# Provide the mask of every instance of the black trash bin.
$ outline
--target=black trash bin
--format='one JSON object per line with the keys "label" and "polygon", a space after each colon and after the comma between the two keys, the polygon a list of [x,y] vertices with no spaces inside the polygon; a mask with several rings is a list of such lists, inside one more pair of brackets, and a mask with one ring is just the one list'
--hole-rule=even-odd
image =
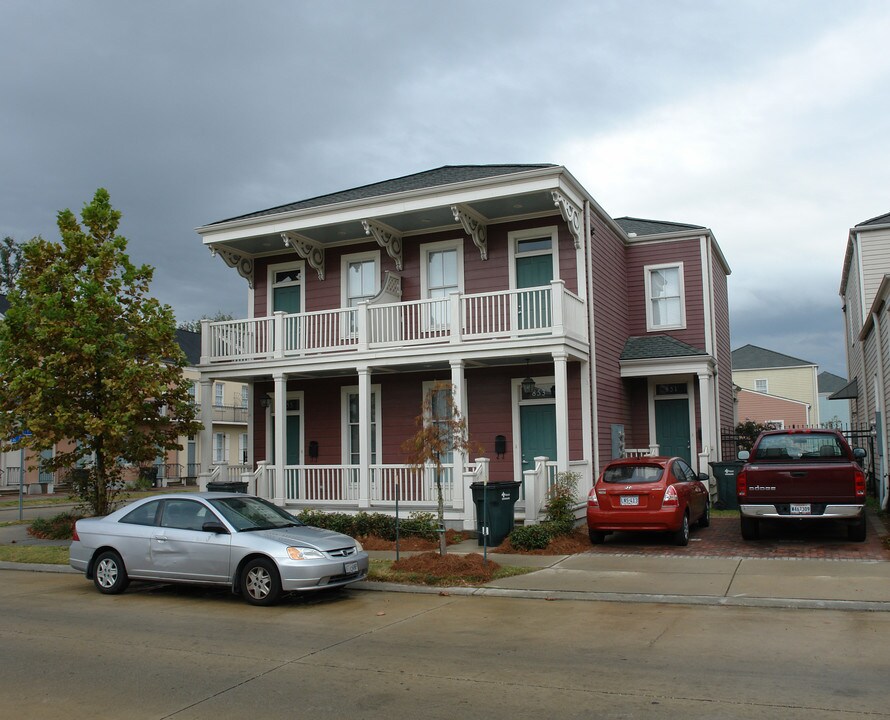
{"label": "black trash bin", "polygon": [[248,491],[248,482],[236,481],[215,481],[207,483],[207,491],[212,492],[247,493]]}
{"label": "black trash bin", "polygon": [[736,478],[740,469],[745,463],[738,461],[731,462],[713,462],[709,463],[712,470],[717,481],[717,491],[718,499],[716,505],[719,509],[739,509],[736,492]]}
{"label": "black trash bin", "polygon": [[[483,546],[495,547],[501,544],[514,528],[514,506],[518,499],[521,482],[511,481],[506,482],[472,483],[470,486],[476,510],[476,527],[478,539],[478,545]],[[486,543],[485,536],[485,522],[487,518],[488,538]]]}

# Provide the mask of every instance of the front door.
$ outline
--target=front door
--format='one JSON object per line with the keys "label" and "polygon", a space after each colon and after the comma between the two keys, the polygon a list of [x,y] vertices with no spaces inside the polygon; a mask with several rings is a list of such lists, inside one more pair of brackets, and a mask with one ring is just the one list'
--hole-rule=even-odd
{"label": "front door", "polygon": [[521,448],[522,471],[534,469],[535,465],[534,457],[545,456],[550,460],[557,460],[555,409],[555,404],[548,404],[520,405]]}
{"label": "front door", "polygon": [[519,329],[526,330],[548,328],[551,323],[550,317],[549,296],[550,283],[553,277],[553,262],[551,254],[516,257],[516,274],[517,290],[529,289],[519,294]]}
{"label": "front door", "polygon": [[690,426],[689,421],[689,402],[686,397],[681,399],[657,400],[655,403],[656,441],[659,446],[660,455],[671,457],[675,456],[683,458],[687,463],[691,463]]}

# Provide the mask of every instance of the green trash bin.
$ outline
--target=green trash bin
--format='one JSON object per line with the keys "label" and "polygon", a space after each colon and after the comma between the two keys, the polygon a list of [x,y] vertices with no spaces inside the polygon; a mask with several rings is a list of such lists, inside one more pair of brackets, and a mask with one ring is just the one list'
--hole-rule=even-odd
{"label": "green trash bin", "polygon": [[[522,482],[512,481],[505,482],[473,483],[470,486],[476,510],[476,527],[479,546],[495,547],[501,544],[514,528],[514,506],[519,497],[519,489]],[[486,534],[485,521],[487,519],[487,543],[485,539]]]}
{"label": "green trash bin", "polygon": [[247,493],[248,483],[240,481],[216,481],[207,483],[207,492]]}
{"label": "green trash bin", "polygon": [[739,509],[736,492],[736,478],[740,469],[745,463],[738,461],[731,462],[713,462],[709,463],[712,470],[717,481],[717,491],[718,499],[715,506],[719,509]]}

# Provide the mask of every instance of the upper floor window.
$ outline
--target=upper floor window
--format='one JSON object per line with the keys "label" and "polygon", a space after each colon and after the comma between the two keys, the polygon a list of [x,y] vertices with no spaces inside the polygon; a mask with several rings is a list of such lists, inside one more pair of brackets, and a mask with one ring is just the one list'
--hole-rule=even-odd
{"label": "upper floor window", "polygon": [[214,383],[214,406],[224,406],[224,387],[223,383]]}
{"label": "upper floor window", "polygon": [[379,251],[343,256],[343,307],[355,307],[361,302],[373,299],[379,293]]}
{"label": "upper floor window", "polygon": [[241,388],[241,408],[248,408],[248,386],[244,385]]}
{"label": "upper floor window", "polygon": [[679,264],[645,266],[647,329],[651,330],[681,329],[686,327],[685,312],[685,300],[683,270],[683,265]]}
{"label": "upper floor window", "polygon": [[427,321],[429,327],[442,327],[450,322],[448,298],[452,293],[462,292],[463,260],[463,244],[461,240],[424,244],[421,249],[422,266],[421,283],[421,291],[424,298],[443,300],[430,306]]}
{"label": "upper floor window", "polygon": [[768,379],[755,379],[754,383],[756,392],[767,394],[769,392],[768,387]]}

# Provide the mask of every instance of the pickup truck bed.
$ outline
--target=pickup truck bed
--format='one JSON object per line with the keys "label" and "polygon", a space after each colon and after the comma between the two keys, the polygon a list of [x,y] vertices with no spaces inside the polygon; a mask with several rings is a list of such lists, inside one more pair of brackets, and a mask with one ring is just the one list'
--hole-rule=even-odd
{"label": "pickup truck bed", "polygon": [[763,432],[758,438],[750,454],[740,453],[740,458],[746,461],[737,478],[737,495],[740,511],[742,537],[748,541],[759,538],[759,522],[764,519],[787,521],[833,520],[847,523],[850,540],[863,541],[866,536],[865,502],[866,488],[864,473],[858,462],[865,455],[863,450],[852,451],[841,433],[833,430],[780,430]]}

